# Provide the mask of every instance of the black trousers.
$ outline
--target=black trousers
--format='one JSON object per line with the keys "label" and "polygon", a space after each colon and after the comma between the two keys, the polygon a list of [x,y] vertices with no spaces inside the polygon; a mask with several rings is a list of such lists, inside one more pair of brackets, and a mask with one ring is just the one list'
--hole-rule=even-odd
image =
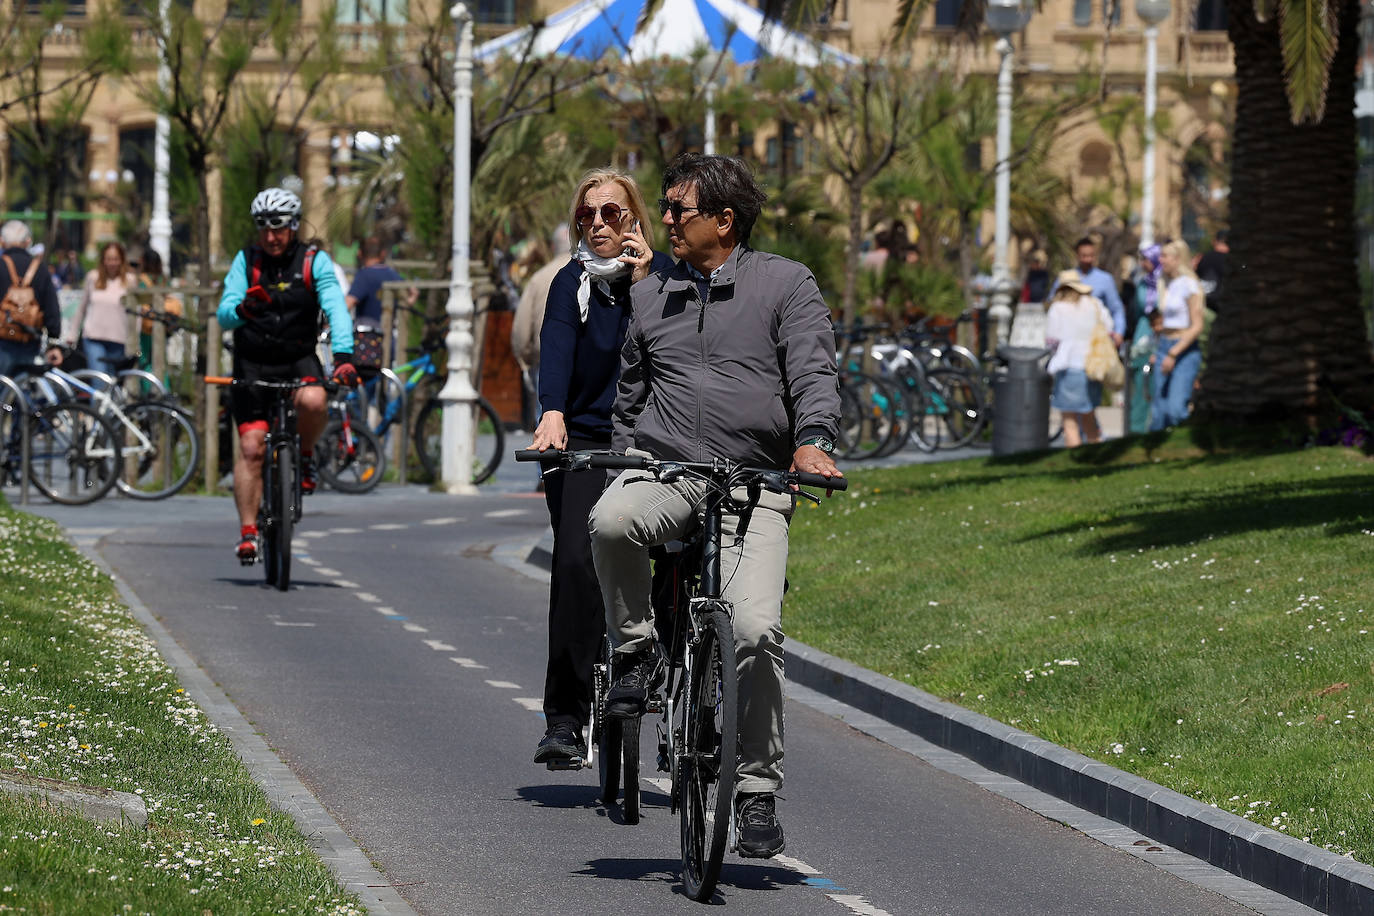
{"label": "black trousers", "polygon": [[[568,724],[580,728],[589,722],[592,687],[592,670],[606,629],[604,605],[593,563],[588,527],[589,514],[605,488],[607,477],[601,470],[571,472],[559,471],[545,477],[545,494],[554,535],[549,617],[549,653],[543,706],[547,725]],[[610,442],[569,437],[568,450],[607,449]]]}

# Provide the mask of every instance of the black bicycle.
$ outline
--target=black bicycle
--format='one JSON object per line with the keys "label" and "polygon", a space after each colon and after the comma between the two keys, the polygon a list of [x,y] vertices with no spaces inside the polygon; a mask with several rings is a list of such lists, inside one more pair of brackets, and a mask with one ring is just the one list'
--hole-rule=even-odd
{"label": "black bicycle", "polygon": [[[679,816],[683,884],[689,897],[705,902],[715,889],[726,847],[735,847],[733,809],[738,750],[738,685],[731,603],[721,598],[722,519],[726,513],[740,517],[736,538],[743,538],[763,490],[781,494],[795,490],[801,497],[820,502],[798,486],[844,491],[847,480],[806,473],[747,467],[724,459],[702,462],[680,462],[608,453],[520,450],[515,458],[569,471],[619,469],[647,471],[663,484],[691,478],[705,484],[703,522],[688,541],[656,557],[654,597],[657,647],[667,662],[664,683],[645,711],[659,717],[657,769],[670,774],[670,809]],[[628,824],[639,820],[639,745],[641,718],[617,719],[605,715],[605,696],[613,679],[609,651],[594,670],[592,742],[600,759],[602,800],[610,805],[623,790],[623,813]]]}
{"label": "black bicycle", "polygon": [[258,520],[266,582],[283,592],[290,587],[291,545],[294,527],[301,517],[302,489],[300,472],[301,462],[301,446],[296,424],[296,413],[293,394],[297,389],[311,385],[323,385],[328,389],[336,389],[335,385],[316,379],[258,379],[248,380],[206,376],[205,383],[241,387],[249,387],[267,391],[271,396],[262,472],[262,494]]}

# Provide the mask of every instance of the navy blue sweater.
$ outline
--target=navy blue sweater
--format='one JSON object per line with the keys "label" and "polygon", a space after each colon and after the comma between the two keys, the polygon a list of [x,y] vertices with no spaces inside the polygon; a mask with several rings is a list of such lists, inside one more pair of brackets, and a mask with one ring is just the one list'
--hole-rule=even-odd
{"label": "navy blue sweater", "polygon": [[[557,273],[550,288],[540,335],[540,357],[538,387],[540,409],[561,411],[570,436],[610,442],[611,418],[620,371],[622,349],[631,312],[629,278],[611,282],[612,296],[608,298],[593,279],[588,319],[582,323],[576,296],[582,271],[580,263],[573,259]],[[650,274],[674,266],[670,256],[656,252],[650,267]]]}

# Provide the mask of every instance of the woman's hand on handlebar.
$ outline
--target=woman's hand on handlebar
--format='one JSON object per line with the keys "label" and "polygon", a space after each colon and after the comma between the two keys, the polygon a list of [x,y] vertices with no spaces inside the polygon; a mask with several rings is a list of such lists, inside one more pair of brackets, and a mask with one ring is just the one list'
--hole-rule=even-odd
{"label": "woman's hand on handlebar", "polygon": [[544,412],[534,433],[530,448],[539,451],[544,451],[550,448],[561,450],[566,449],[568,438],[562,412],[550,410]]}
{"label": "woman's hand on handlebar", "polygon": [[[843,474],[834,463],[832,456],[812,445],[802,445],[797,448],[794,454],[793,461],[789,470],[815,474],[828,478],[844,478]],[[833,495],[833,490],[827,489],[826,497]]]}

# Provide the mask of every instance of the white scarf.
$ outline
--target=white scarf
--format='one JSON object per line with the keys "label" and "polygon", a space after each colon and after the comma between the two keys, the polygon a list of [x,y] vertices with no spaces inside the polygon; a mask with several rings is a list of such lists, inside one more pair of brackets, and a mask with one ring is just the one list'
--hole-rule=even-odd
{"label": "white scarf", "polygon": [[611,297],[610,280],[618,279],[630,273],[633,266],[613,258],[603,258],[591,252],[587,247],[585,241],[580,241],[574,256],[582,265],[583,269],[579,282],[577,297],[580,313],[580,320],[584,323],[588,320],[590,307],[591,283],[595,282],[607,298]]}

